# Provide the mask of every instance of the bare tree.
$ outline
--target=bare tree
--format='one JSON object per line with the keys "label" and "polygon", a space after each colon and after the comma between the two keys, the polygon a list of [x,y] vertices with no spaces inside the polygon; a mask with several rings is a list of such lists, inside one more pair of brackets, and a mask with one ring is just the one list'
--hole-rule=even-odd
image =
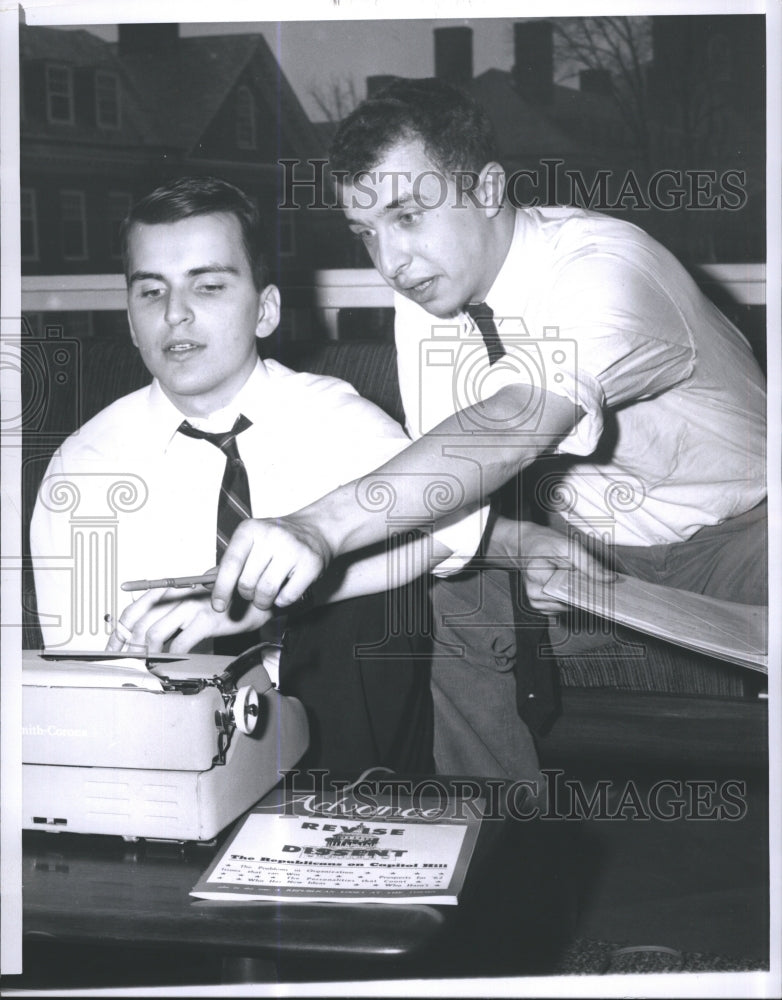
{"label": "bare tree", "polygon": [[647,17],[612,16],[604,17],[555,19],[553,23],[555,44],[558,62],[565,68],[563,80],[572,79],[583,69],[600,70],[610,73],[613,94],[621,117],[641,156],[645,159],[649,157],[650,141],[647,78],[647,70],[652,58],[652,42],[651,19]]}
{"label": "bare tree", "polygon": [[319,85],[311,84],[308,93],[322,113],[326,121],[337,123],[342,121],[360,102],[361,98],[353,76],[341,77],[332,76],[326,84]]}

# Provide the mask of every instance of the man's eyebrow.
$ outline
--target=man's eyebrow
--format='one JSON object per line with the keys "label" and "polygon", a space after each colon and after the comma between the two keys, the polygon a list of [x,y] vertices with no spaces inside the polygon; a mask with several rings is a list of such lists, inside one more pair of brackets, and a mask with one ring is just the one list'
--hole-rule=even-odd
{"label": "man's eyebrow", "polygon": [[412,192],[401,195],[383,207],[384,214],[407,206],[410,202],[415,200],[414,196]]}
{"label": "man's eyebrow", "polygon": [[157,273],[148,271],[138,270],[129,275],[129,284],[133,284],[135,282],[145,280],[151,280],[164,281],[163,276]]}
{"label": "man's eyebrow", "polygon": [[[382,207],[382,213],[387,214],[396,210],[405,208],[412,202],[416,200],[413,193],[407,193],[393,200]],[[349,225],[360,226],[366,225],[362,220],[351,217],[349,210],[345,209],[345,213],[346,219]]]}
{"label": "man's eyebrow", "polygon": [[240,274],[239,269],[231,265],[217,264],[210,264],[189,269],[187,273],[188,277],[196,277],[205,274],[228,274],[236,276]]}
{"label": "man's eyebrow", "polygon": [[[213,263],[189,269],[186,273],[188,277],[197,277],[204,274],[229,274],[239,276],[239,270],[233,266]],[[131,284],[137,281],[148,280],[154,280],[162,282],[166,280],[162,274],[155,272],[141,270],[137,270],[131,274],[130,279]]]}

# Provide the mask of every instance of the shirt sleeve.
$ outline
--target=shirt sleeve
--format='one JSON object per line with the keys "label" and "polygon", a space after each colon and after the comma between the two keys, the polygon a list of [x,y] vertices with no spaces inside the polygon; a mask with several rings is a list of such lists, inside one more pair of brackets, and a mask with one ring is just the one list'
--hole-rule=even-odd
{"label": "shirt sleeve", "polygon": [[[372,477],[371,472],[380,468],[412,443],[400,425],[380,408],[357,393],[353,387],[339,381],[330,379],[323,383],[320,435],[326,434],[331,443],[321,451],[323,458],[328,464],[328,470],[319,465],[319,476],[330,481],[329,490],[361,478],[361,503],[374,511],[386,509],[390,529],[394,524],[394,510],[397,491],[404,489],[405,473],[400,473],[398,482],[384,473]],[[431,568],[433,574],[443,576],[458,572],[472,559],[479,546],[485,525],[486,512],[473,505],[455,516],[432,525],[434,538],[453,554]],[[432,491],[436,507],[436,488]]]}
{"label": "shirt sleeve", "polygon": [[593,453],[603,431],[605,410],[656,396],[692,376],[696,355],[691,329],[662,282],[662,271],[654,260],[644,261],[645,247],[625,259],[613,251],[588,251],[562,268],[552,282],[549,301],[558,346],[544,349],[545,389],[568,396],[584,410],[584,416],[558,446],[558,451],[584,456]]}

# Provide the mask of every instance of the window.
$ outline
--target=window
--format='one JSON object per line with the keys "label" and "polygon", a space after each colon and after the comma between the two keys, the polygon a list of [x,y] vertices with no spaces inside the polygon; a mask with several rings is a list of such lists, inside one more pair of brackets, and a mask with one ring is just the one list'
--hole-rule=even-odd
{"label": "window", "polygon": [[20,193],[21,239],[21,259],[28,261],[38,260],[39,253],[38,240],[37,209],[35,190],[22,188]]}
{"label": "window", "polygon": [[122,192],[110,192],[108,197],[109,249],[110,256],[115,259],[122,258],[122,249],[120,236],[121,226],[131,207],[131,194]]}
{"label": "window", "polygon": [[118,129],[120,125],[120,104],[118,79],[113,73],[105,72],[96,72],[95,79],[96,122],[99,127]]}
{"label": "window", "polygon": [[83,260],[87,258],[85,199],[83,192],[75,191],[63,191],[60,196],[61,202],[61,222],[62,252],[64,260]]}
{"label": "window", "polygon": [[50,65],[46,67],[46,94],[47,118],[50,123],[73,124],[74,119],[73,96],[73,77],[70,67]]}
{"label": "window", "polygon": [[238,149],[255,149],[257,144],[256,139],[255,104],[254,96],[248,87],[244,86],[238,89],[236,100],[236,141]]}

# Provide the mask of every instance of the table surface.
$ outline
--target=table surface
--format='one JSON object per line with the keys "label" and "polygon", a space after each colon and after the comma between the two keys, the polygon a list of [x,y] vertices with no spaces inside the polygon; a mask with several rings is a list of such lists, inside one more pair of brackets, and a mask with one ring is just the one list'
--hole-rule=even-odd
{"label": "table surface", "polygon": [[188,894],[217,851],[219,845],[126,842],[116,837],[30,831],[24,834],[23,887],[23,931],[28,938],[87,944],[148,946],[215,950],[222,954],[261,959],[317,963],[338,957],[349,971],[350,964],[442,960],[450,969],[473,960],[494,970],[519,958],[518,938],[527,926],[561,933],[560,906],[551,904],[563,886],[562,870],[555,860],[562,855],[554,837],[536,821],[520,822],[504,819],[484,819],[458,905],[432,905],[246,902],[233,904],[195,899]]}

